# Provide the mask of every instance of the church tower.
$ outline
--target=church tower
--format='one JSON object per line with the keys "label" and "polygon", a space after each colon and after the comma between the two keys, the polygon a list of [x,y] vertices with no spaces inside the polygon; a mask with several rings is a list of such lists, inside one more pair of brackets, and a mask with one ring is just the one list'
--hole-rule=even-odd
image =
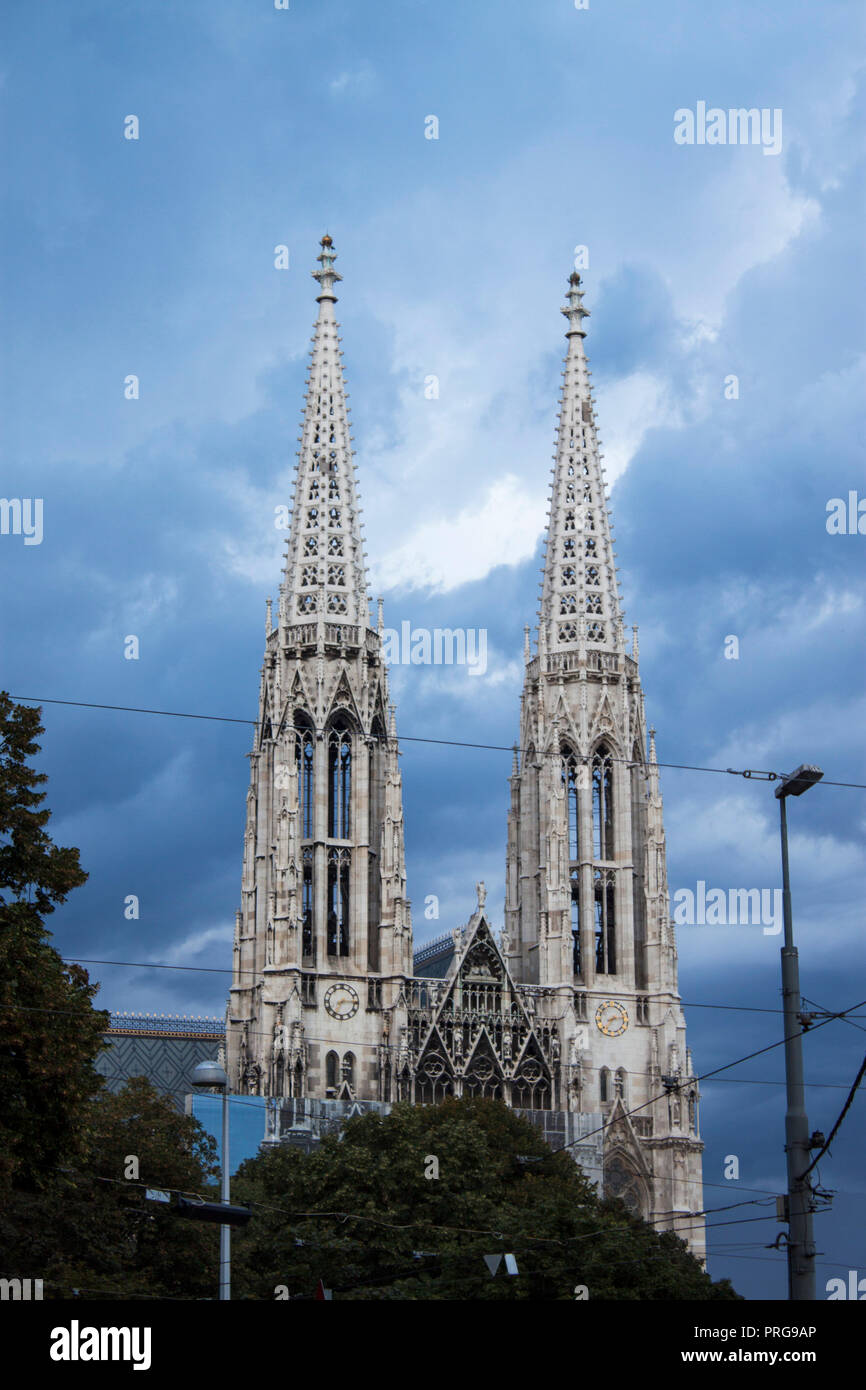
{"label": "church tower", "polygon": [[382,651],[383,615],[372,625],[334,289],[341,279],[331,238],[324,236],[314,276],[319,293],[287,546],[276,621],[268,599],[265,648],[247,802],[241,906],[237,919],[227,1031],[229,1076],[232,1089],[260,1095],[330,1099],[379,1098],[381,1049],[400,980],[412,974],[411,908],[406,896],[401,779],[395,721]]}
{"label": "church tower", "polygon": [[636,629],[627,652],[611,526],[584,340],[586,318],[580,276],[571,274],[564,313],[568,327],[535,652],[526,628],[519,754],[515,751],[508,830],[505,938],[512,977],[538,986],[564,1020],[563,1055],[569,1058],[561,1103],[570,1110],[602,1112],[605,1124],[604,1189],[610,1195],[623,1195],[646,1218],[663,1228],[680,1229],[697,1254],[703,1250],[701,1168],[697,1093],[677,984],[677,955],[667,887],[663,819],[654,731],[647,742]]}

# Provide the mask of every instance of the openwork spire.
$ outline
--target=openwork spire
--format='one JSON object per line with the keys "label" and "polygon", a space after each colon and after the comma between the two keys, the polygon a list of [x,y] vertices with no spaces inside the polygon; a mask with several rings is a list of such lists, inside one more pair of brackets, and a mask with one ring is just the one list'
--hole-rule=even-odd
{"label": "openwork spire", "polygon": [[568,322],[566,353],[550,504],[540,617],[539,650],[544,645],[549,653],[575,652],[576,656],[590,650],[622,651],[622,624],[611,535],[590,384],[590,373],[584,349],[584,322],[590,312],[583,307],[580,275],[571,273],[566,305],[561,310]]}
{"label": "openwork spire", "polygon": [[314,332],[292,512],[280,604],[281,625],[291,628],[328,625],[327,640],[333,640],[335,627],[356,627],[362,635],[369,623],[368,586],[355,481],[349,419],[336,317],[334,285],[342,278],[333,266],[336,256],[330,236],[322,237],[318,269],[311,273],[320,286],[319,311]]}

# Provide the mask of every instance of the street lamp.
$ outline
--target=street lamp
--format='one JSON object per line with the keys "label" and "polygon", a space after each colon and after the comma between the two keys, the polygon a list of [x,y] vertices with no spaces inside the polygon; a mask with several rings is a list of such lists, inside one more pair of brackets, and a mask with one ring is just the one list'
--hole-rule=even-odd
{"label": "street lamp", "polygon": [[788,1188],[788,1294],[790,1301],[815,1300],[815,1251],[810,1185],[802,1175],[808,1166],[808,1157],[811,1146],[805,1105],[798,951],[794,945],[789,870],[786,804],[787,796],[800,796],[823,777],[822,769],[804,764],[781,780],[774,792],[780,804],[781,854],[782,858],[784,939],[781,956],[787,1102],[786,1115],[786,1153]]}
{"label": "street lamp", "polygon": [[[229,1089],[227,1073],[220,1063],[204,1061],[195,1066],[191,1084],[198,1089],[218,1089],[222,1091],[222,1138],[221,1161],[221,1201],[223,1206],[229,1206]],[[230,1300],[230,1225],[220,1224],[220,1267],[219,1300]]]}

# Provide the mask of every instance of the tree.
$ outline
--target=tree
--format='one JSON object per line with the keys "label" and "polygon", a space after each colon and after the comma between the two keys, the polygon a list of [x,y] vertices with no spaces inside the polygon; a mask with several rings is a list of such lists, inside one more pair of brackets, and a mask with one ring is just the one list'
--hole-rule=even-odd
{"label": "tree", "polygon": [[[218,1285],[218,1231],[176,1218],[176,1191],[215,1197],[216,1144],[196,1120],[182,1114],[143,1077],[134,1077],[117,1094],[103,1093],[89,1104],[86,1116],[87,1143],[75,1166],[61,1170],[37,1193],[11,1192],[0,1216],[0,1239],[5,1265],[21,1277],[43,1278],[46,1298],[70,1298],[76,1290],[81,1298],[215,1298]],[[173,1190],[171,1205],[147,1201],[144,1186]]]}
{"label": "tree", "polygon": [[[532,1124],[497,1100],[448,1100],[437,1106],[396,1105],[387,1118],[373,1112],[350,1120],[340,1138],[326,1138],[311,1156],[281,1145],[243,1164],[233,1183],[233,1199],[257,1204],[250,1225],[233,1239],[233,1276],[235,1297],[273,1298],[280,1285],[292,1296],[311,1296],[320,1277],[338,1299],[559,1300],[575,1298],[575,1286],[586,1285],[590,1299],[660,1300],[738,1298],[726,1280],[714,1284],[678,1237],[658,1233],[616,1201],[603,1203],[567,1153],[552,1151]],[[483,1255],[514,1253],[520,1274],[490,1276]]]}
{"label": "tree", "polygon": [[77,849],[56,847],[45,828],[51,816],[39,787],[48,780],[45,774],[34,771],[27,761],[39,752],[40,711],[15,704],[5,692],[0,692],[0,1190],[10,1185],[35,1190],[45,1183],[59,1160],[70,1161],[84,1143],[78,1122],[82,1109],[104,1084],[92,1064],[102,1047],[109,1014],[93,1009],[91,1001],[96,991],[85,970],[76,965],[67,966],[49,941],[43,918],[65,901],[70,891],[86,881]]}

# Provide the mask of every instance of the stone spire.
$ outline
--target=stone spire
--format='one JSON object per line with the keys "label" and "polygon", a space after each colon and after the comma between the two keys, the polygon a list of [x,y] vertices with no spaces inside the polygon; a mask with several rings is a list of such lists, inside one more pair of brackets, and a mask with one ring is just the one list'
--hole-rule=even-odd
{"label": "stone spire", "polygon": [[566,304],[561,311],[568,321],[568,347],[564,366],[542,588],[540,626],[549,654],[560,664],[555,654],[583,651],[580,620],[583,616],[587,651],[620,652],[622,617],[617,585],[615,562],[593,405],[583,323],[590,313],[583,307],[580,275],[571,273]]}
{"label": "stone spire", "polygon": [[[251,754],[242,879],[242,902],[236,930],[235,975],[230,997],[228,1063],[235,1090],[286,1097],[376,1097],[379,1084],[370,1067],[412,966],[411,909],[407,897],[399,746],[383,651],[383,618],[372,628],[333,289],[339,280],[331,238],[325,235],[314,276],[320,289],[295,480],[294,500],[276,624],[266,607],[266,641],[255,742]],[[358,1013],[361,1032],[352,1033],[346,1024]]]}
{"label": "stone spire", "polygon": [[333,266],[336,256],[330,235],[321,240],[320,269],[311,272],[320,285],[318,316],[313,337],[302,431],[296,471],[291,525],[281,591],[280,613],[283,624],[357,624],[366,629],[369,622],[368,584],[356,487],[347,401],[336,317],[334,284],[343,279]]}

